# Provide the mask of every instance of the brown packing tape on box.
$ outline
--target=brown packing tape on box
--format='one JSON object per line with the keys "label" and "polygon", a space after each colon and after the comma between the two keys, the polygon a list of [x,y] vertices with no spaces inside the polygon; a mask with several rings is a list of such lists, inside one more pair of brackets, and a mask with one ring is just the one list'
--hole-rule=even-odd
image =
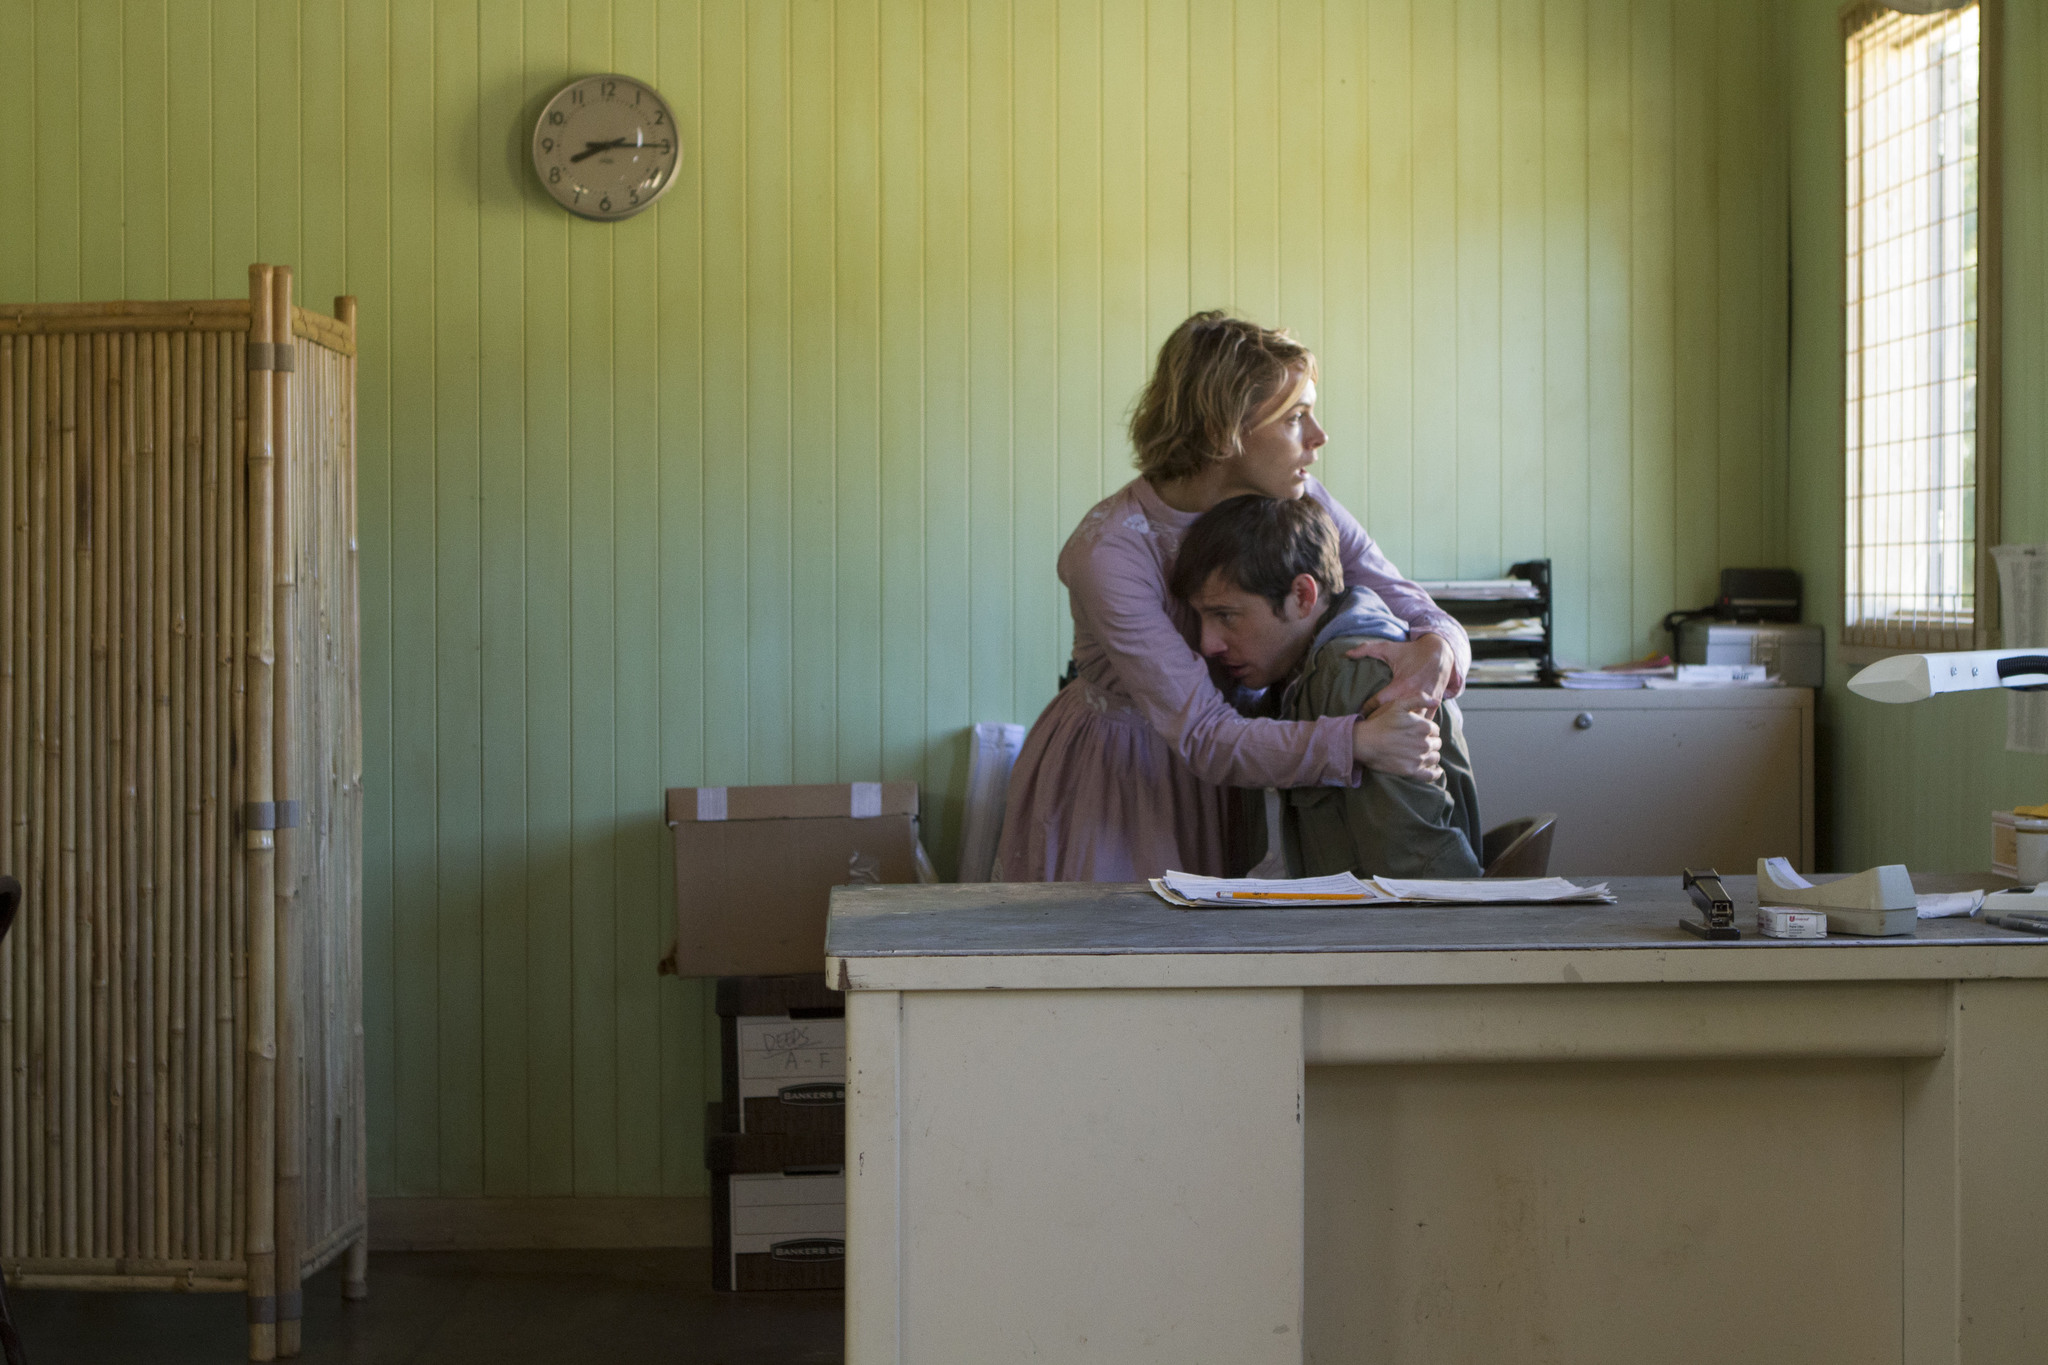
{"label": "brown packing tape on box", "polygon": [[911,883],[929,879],[929,866],[918,840],[916,783],[895,782],[789,786],[669,789],[666,804],[675,842],[677,913],[674,971],[683,976],[728,976],[818,973],[823,965],[825,927],[831,887],[852,883]]}

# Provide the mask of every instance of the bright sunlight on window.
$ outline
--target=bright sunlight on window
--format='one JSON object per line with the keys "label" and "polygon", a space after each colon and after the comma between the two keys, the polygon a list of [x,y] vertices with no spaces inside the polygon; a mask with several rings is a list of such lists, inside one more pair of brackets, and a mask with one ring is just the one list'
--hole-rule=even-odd
{"label": "bright sunlight on window", "polygon": [[1979,7],[1917,15],[1865,6],[1847,36],[1846,541],[1844,643],[1968,649],[1974,642],[1978,606],[1979,456]]}

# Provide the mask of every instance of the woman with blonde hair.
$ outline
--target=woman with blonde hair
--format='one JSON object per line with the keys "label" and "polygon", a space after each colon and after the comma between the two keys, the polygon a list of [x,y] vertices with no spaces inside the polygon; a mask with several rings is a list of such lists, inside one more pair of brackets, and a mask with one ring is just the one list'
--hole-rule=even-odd
{"label": "woman with blonde hair", "polygon": [[[1172,870],[1228,873],[1228,787],[1356,786],[1364,767],[1410,776],[1435,774],[1441,737],[1429,713],[1461,689],[1471,650],[1462,628],[1390,564],[1356,520],[1307,472],[1327,438],[1314,416],[1317,368],[1313,353],[1284,333],[1212,310],[1186,319],[1165,342],[1129,425],[1140,476],[1089,511],[1061,551],[1057,570],[1069,593],[1075,629],[1070,678],[1032,727],[1011,777],[998,863],[1003,880],[1134,881]],[[1394,674],[1369,715],[1292,721],[1242,718],[1220,691],[1195,647],[1195,620],[1166,587],[1181,536],[1200,514],[1226,499],[1248,493],[1286,499],[1313,497],[1338,526],[1347,586],[1369,586],[1409,625],[1408,643],[1374,642],[1357,650],[1386,659]]]}

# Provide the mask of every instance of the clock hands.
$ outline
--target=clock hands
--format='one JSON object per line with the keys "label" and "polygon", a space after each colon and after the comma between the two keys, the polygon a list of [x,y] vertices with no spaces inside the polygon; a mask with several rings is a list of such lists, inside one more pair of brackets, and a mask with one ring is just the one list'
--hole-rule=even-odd
{"label": "clock hands", "polygon": [[601,142],[587,142],[585,150],[570,157],[571,163],[577,163],[604,151],[638,145],[635,141],[624,138]]}

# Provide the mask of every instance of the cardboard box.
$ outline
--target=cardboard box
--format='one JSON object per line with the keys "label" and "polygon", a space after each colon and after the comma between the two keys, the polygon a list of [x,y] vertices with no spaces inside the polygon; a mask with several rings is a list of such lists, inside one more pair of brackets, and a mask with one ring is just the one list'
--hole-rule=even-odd
{"label": "cardboard box", "polygon": [[723,1099],[736,1131],[750,1133],[844,1134],[846,1071],[845,1021],[841,1010],[830,1016],[751,1015],[721,1018]]}
{"label": "cardboard box", "polygon": [[672,965],[683,976],[730,976],[820,972],[830,889],[843,884],[918,882],[933,879],[918,836],[916,783],[895,782],[789,786],[677,788],[667,791],[667,819],[675,837],[677,936]]}
{"label": "cardboard box", "polygon": [[795,1133],[743,1133],[732,1130],[725,1106],[717,1102],[706,1104],[705,1166],[713,1174],[731,1175],[842,1168],[845,1158],[844,1130]]}
{"label": "cardboard box", "polygon": [[713,1285],[718,1290],[843,1289],[845,1281],[845,1182],[842,1170],[835,1171],[719,1174],[712,1176]]}
{"label": "cardboard box", "polygon": [[2037,884],[2048,880],[2048,819],[2019,816],[2009,809],[1992,812],[1993,840],[1992,871],[2019,882]]}

